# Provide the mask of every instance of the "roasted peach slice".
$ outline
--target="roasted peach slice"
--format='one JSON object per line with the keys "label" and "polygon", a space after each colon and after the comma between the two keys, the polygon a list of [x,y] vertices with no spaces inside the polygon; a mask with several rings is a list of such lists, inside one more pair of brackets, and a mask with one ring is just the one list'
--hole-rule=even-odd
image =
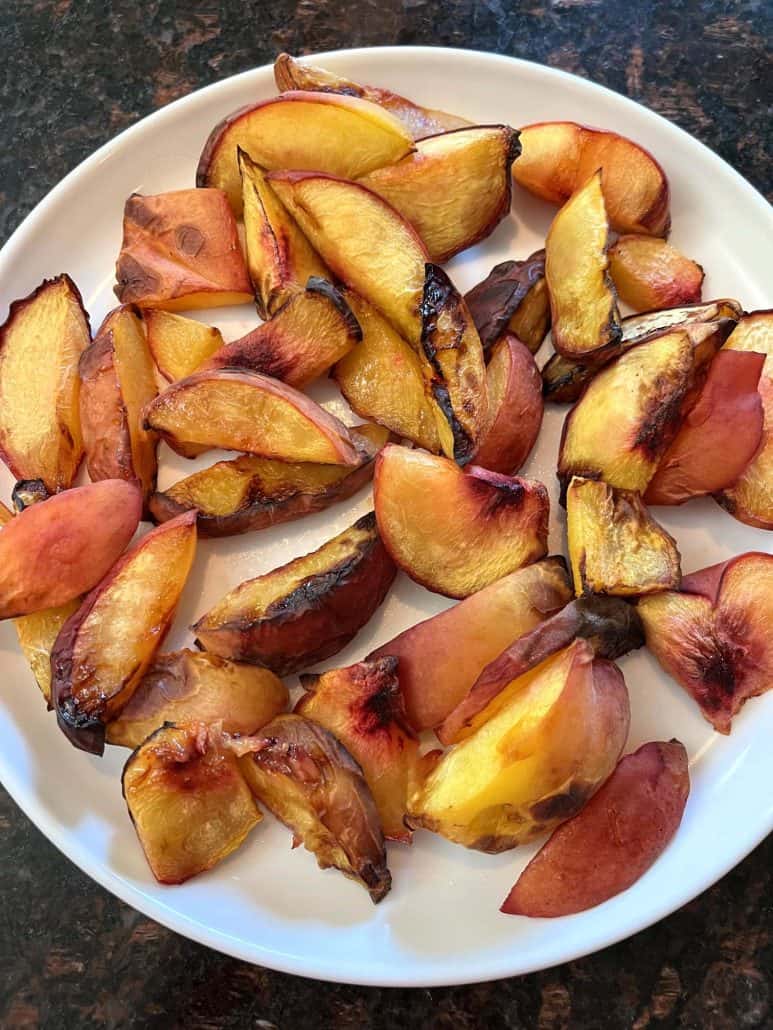
{"label": "roasted peach slice", "polygon": [[544,556],[547,552],[549,501],[545,487],[537,481],[507,477],[475,466],[464,472],[448,459],[388,444],[377,458],[374,480],[374,502],[380,533],[392,558],[411,578],[435,592],[458,598],[469,596],[498,579]]}
{"label": "roasted peach slice", "polygon": [[354,180],[380,166],[393,163],[413,150],[412,138],[396,118],[377,105],[357,97],[319,92],[290,91],[279,96],[238,109],[215,126],[206,142],[199,161],[196,179],[198,187],[216,187],[224,191],[235,213],[241,214],[242,196],[237,157],[239,148],[264,169],[312,170]]}
{"label": "roasted peach slice", "polygon": [[80,354],[90,341],[89,321],[78,289],[66,274],[44,282],[27,297],[11,303],[7,320],[0,328],[0,456],[19,480],[42,479],[50,492],[69,488],[73,482],[83,455],[79,410],[80,381],[77,370]]}
{"label": "roasted peach slice", "polygon": [[619,237],[609,251],[609,271],[619,298],[635,310],[640,311],[697,303],[701,302],[701,289],[705,274],[701,266],[685,256],[663,239],[645,235],[630,234]]}
{"label": "roasted peach slice", "polygon": [[100,755],[104,748],[105,724],[118,716],[139,684],[168,630],[193,561],[196,545],[195,513],[188,513],[151,531],[118,561],[63,626],[56,640],[51,656],[52,696],[60,728],[76,747]]}
{"label": "roasted peach slice", "polygon": [[640,599],[638,607],[645,628],[647,645],[663,667],[697,702],[705,718],[721,733],[730,733],[732,720],[746,701],[773,688],[773,639],[769,630],[773,620],[773,555],[750,552],[738,556],[722,564],[685,577],[681,592],[672,591]]}
{"label": "roasted peach slice", "polygon": [[268,670],[241,663],[234,663],[215,655],[184,650],[157,656],[147,670],[139,685],[119,716],[106,726],[107,743],[136,749],[155,730],[167,723],[183,724],[198,723],[220,726],[225,733],[242,735],[253,734],[287,707],[289,695],[282,681]]}
{"label": "roasted peach slice", "polygon": [[135,304],[142,308],[164,308],[168,310],[180,310],[247,303],[254,297],[241,248],[234,216],[222,191],[217,189],[189,189],[164,193],[153,196],[131,195],[125,204],[123,224],[123,242],[116,266],[116,294],[122,304]]}
{"label": "roasted peach slice", "polygon": [[483,713],[484,718],[476,732],[446,752],[409,799],[407,823],[414,828],[423,827],[472,849],[493,853],[509,850],[551,829],[577,813],[614,769],[627,737],[630,716],[627,690],[621,673],[613,663],[594,659],[592,647],[584,640],[578,640],[502,690]]}
{"label": "roasted peach slice", "polygon": [[179,884],[213,867],[239,847],[262,816],[239,768],[237,759],[224,742],[221,729],[200,723],[182,725],[167,724],[155,731],[130,756],[123,770],[122,789],[133,824],[153,875],[161,884]]}
{"label": "roasted peach slice", "polygon": [[391,881],[377,808],[360,768],[329,730],[295,713],[277,716],[257,736],[233,742],[232,747],[241,755],[240,767],[253,793],[274,815],[292,830],[295,840],[315,855],[320,868],[336,868],[365,887],[374,903],[381,901],[390,890]]}
{"label": "roasted peach slice", "polygon": [[545,275],[551,304],[552,340],[555,350],[566,357],[583,360],[592,364],[617,351],[622,334],[614,289],[609,276],[609,262],[607,251],[609,232],[600,172],[596,172],[580,186],[554,218],[547,236],[545,247]]}
{"label": "roasted peach slice", "polygon": [[76,599],[59,606],[45,609],[15,619],[15,627],[20,646],[38,685],[49,707],[51,707],[51,651],[61,628],[67,620],[80,606],[80,599]]}
{"label": "roasted peach slice", "polygon": [[482,435],[473,459],[476,465],[509,475],[516,473],[527,459],[538,437],[543,415],[542,380],[531,353],[519,339],[506,333],[493,348],[487,370],[488,403],[489,407],[487,426]]}
{"label": "roasted peach slice", "polygon": [[543,918],[568,915],[591,908],[628,889],[649,869],[668,845],[680,825],[690,788],[687,753],[681,742],[649,742],[621,760],[608,780],[580,812],[557,829],[523,871],[501,908],[503,913]]}
{"label": "roasted peach slice", "polygon": [[149,349],[161,375],[170,382],[187,377],[195,371],[223,345],[223,336],[217,328],[177,314],[158,309],[148,309],[143,313]]}
{"label": "roasted peach slice", "polygon": [[396,574],[396,570],[379,537],[373,512],[314,551],[268,573],[240,584],[193,625],[199,646],[229,659],[249,661],[269,668],[279,675],[289,675],[333,655],[343,648],[367,622],[382,602]]}
{"label": "roasted peach slice", "polygon": [[360,766],[375,801],[384,834],[387,839],[409,842],[412,835],[403,822],[409,791],[413,789],[418,759],[418,740],[407,726],[404,705],[396,672],[397,658],[387,657],[360,662],[347,668],[331,670],[320,675],[301,675],[301,683],[307,692],[296,705],[295,711],[321,725],[334,734]]}
{"label": "roasted peach slice", "polygon": [[496,265],[488,276],[465,295],[465,299],[479,333],[483,347],[487,352],[508,331],[515,334],[534,354],[539,349],[550,326],[550,307],[544,275],[545,251],[540,249],[523,261],[510,260]]}
{"label": "roasted peach slice", "polygon": [[513,170],[515,180],[533,194],[556,204],[563,204],[587,178],[598,169],[602,169],[602,181],[609,219],[613,228],[622,233],[647,233],[658,236],[666,236],[670,226],[668,181],[661,166],[646,150],[624,136],[591,128],[572,122],[543,122],[521,128],[522,153]]}
{"label": "roasted peach slice", "polygon": [[273,378],[244,370],[215,369],[199,372],[168,387],[144,410],[144,426],[160,434],[171,446],[185,454],[199,453],[214,447],[241,451],[286,461],[355,466],[360,465],[360,455],[346,427],[305,395]]}
{"label": "roasted peach slice", "polygon": [[441,263],[488,236],[509,212],[511,196],[511,167],[520,150],[517,132],[505,125],[487,125],[458,129],[424,139],[417,143],[415,151],[394,164],[379,168],[360,179],[361,183],[382,197],[413,225],[426,245],[432,261]]}

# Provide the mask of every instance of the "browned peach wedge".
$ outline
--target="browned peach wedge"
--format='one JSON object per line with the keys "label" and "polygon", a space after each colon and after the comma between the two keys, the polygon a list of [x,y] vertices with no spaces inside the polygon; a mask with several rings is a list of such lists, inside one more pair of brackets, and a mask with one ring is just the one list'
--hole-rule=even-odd
{"label": "browned peach wedge", "polygon": [[89,321],[78,289],[67,274],[45,281],[26,298],[11,303],[7,319],[0,329],[0,456],[17,478],[23,480],[42,479],[50,493],[69,488],[74,480],[83,455],[79,410],[80,381],[77,370],[80,354],[90,341]]}
{"label": "browned peach wedge", "polygon": [[557,204],[563,204],[591,174],[600,168],[609,219],[613,228],[620,233],[645,233],[664,237],[670,228],[669,185],[663,169],[645,149],[624,136],[591,128],[572,122],[543,122],[521,128],[522,153],[513,170],[515,180],[534,195]]}
{"label": "browned peach wedge", "polygon": [[170,382],[187,377],[195,371],[224,344],[223,337],[217,328],[177,314],[159,309],[148,309],[143,314],[149,348],[158,370],[165,379]]}
{"label": "browned peach wedge", "polygon": [[545,275],[550,298],[553,347],[563,356],[593,364],[618,351],[622,333],[615,293],[609,274],[609,261],[607,253],[609,231],[600,172],[596,172],[579,187],[554,218],[546,239]]}
{"label": "browned peach wedge", "polygon": [[301,682],[305,692],[293,710],[326,728],[335,736],[359,764],[377,807],[384,835],[387,839],[410,842],[411,832],[403,822],[408,796],[417,775],[418,740],[407,725],[403,700],[396,672],[398,660],[392,657],[362,661],[346,668],[332,670],[319,675],[301,675]]}
{"label": "browned peach wedge", "polygon": [[543,415],[542,380],[530,351],[518,338],[506,333],[493,348],[487,370],[487,380],[489,411],[487,425],[480,439],[473,460],[476,465],[509,475],[515,474],[527,459],[538,437]]}
{"label": "browned peach wedge", "polygon": [[332,733],[312,720],[296,714],[285,714],[277,717],[264,727],[258,736],[232,742],[232,747],[240,756],[240,766],[253,793],[275,816],[292,830],[295,840],[315,855],[320,868],[336,868],[366,888],[374,904],[380,902],[390,890],[391,880],[377,807],[359,765]]}
{"label": "browned peach wedge", "polygon": [[766,356],[758,387],[764,411],[764,424],[762,441],[758,451],[735,484],[716,495],[718,502],[735,518],[750,525],[765,529],[773,529],[773,310],[753,312],[743,318],[733,332],[725,345],[727,350],[756,352]]}
{"label": "browned peach wedge", "polygon": [[104,752],[105,724],[116,718],[132,696],[167,633],[193,561],[196,547],[195,513],[188,513],[151,531],[121,557],[62,627],[51,653],[52,697],[60,728],[75,747],[97,754]]}
{"label": "browned peach wedge", "polygon": [[764,354],[722,350],[711,362],[706,380],[695,404],[687,414],[674,439],[661,460],[644,496],[648,504],[667,505],[680,504],[691,498],[715,492],[731,486],[738,480],[757,452],[763,437],[764,414],[758,384],[765,360]]}
{"label": "browned peach wedge", "polygon": [[347,429],[341,422],[299,391],[273,378],[244,370],[213,369],[200,372],[169,386],[144,410],[144,426],[157,432],[175,449],[186,455],[217,447],[292,462],[307,462],[356,466],[360,464],[360,455]]}
{"label": "browned peach wedge", "polygon": [[623,676],[612,662],[596,659],[587,641],[579,639],[509,685],[487,707],[475,732],[445,753],[409,799],[407,823],[414,828],[423,827],[469,848],[495,854],[512,848],[550,830],[577,813],[614,769],[627,737],[630,716],[628,694]]}
{"label": "browned peach wedge", "polygon": [[557,829],[523,871],[500,909],[507,914],[546,918],[569,915],[591,908],[628,889],[649,869],[668,845],[680,825],[690,789],[688,758],[684,746],[676,741],[647,743],[621,760],[608,780],[581,811]]}
{"label": "browned peach wedge", "polygon": [[248,455],[228,461],[219,462],[180,481],[151,497],[149,506],[151,514],[159,522],[165,522],[187,510],[196,510],[199,535],[203,537],[224,537],[274,526],[326,508],[353,495],[372,478],[376,454],[388,441],[389,431],[379,426],[363,425],[349,431],[362,457],[356,467],[285,462]]}
{"label": "browned peach wedge", "polygon": [[773,639],[769,630],[773,620],[773,555],[750,552],[735,557],[724,563],[684,577],[681,592],[672,591],[643,598],[637,604],[645,628],[647,645],[665,670],[694,698],[704,716],[719,733],[729,734],[733,719],[748,699],[773,688]]}
{"label": "browned peach wedge", "polygon": [[203,368],[242,368],[271,376],[300,389],[316,379],[347,354],[362,337],[361,327],[341,293],[326,279],[310,278],[304,289],[299,288],[271,318],[241,338],[224,345],[208,358]]}
{"label": "browned peach wedge", "polygon": [[167,723],[219,725],[225,733],[243,735],[256,733],[261,727],[287,708],[289,697],[287,688],[271,671],[242,663],[233,663],[214,654],[184,650],[157,656],[151,664],[128,703],[117,718],[106,725],[106,739],[108,743],[131,748],[139,747],[152,732]]}
{"label": "browned peach wedge", "polygon": [[358,97],[320,92],[290,91],[279,96],[240,108],[221,121],[211,132],[200,157],[196,178],[198,187],[216,187],[224,191],[235,213],[241,215],[242,195],[237,156],[240,148],[264,169],[312,170],[354,180],[378,167],[395,162],[413,150],[413,139],[396,118],[378,105]]}
{"label": "browned peach wedge", "polygon": [[233,753],[227,746],[220,728],[194,722],[183,726],[168,724],[156,730],[129,757],[122,773],[122,789],[133,824],[153,875],[162,884],[179,884],[213,867],[238,848],[262,817]]}
{"label": "browned peach wedge", "polygon": [[197,621],[193,627],[199,646],[227,658],[251,662],[266,667],[283,676],[302,670],[339,652],[368,621],[384,599],[397,572],[380,539],[373,513],[369,513],[316,550],[270,572],[240,584]]}
{"label": "browned peach wedge", "polygon": [[475,466],[464,472],[448,459],[390,444],[378,455],[374,480],[374,501],[379,530],[391,557],[411,578],[435,592],[458,598],[467,597],[498,579],[546,555],[547,551],[549,500],[545,487],[537,481],[504,476]]}
{"label": "browned peach wedge", "polygon": [[131,539],[138,525],[141,513],[141,493],[136,483],[111,480],[70,489],[27,508],[11,519],[0,531],[0,618],[9,618],[63,605],[94,587],[109,570]]}
{"label": "browned peach wedge", "polygon": [[295,90],[342,94],[359,97],[382,106],[398,119],[415,140],[466,126],[470,123],[456,115],[424,107],[387,89],[359,84],[333,74],[321,68],[297,61],[286,53],[281,53],[274,62],[274,74],[277,87],[282,93]]}
{"label": "browned peach wedge", "polygon": [[540,249],[526,259],[506,261],[495,266],[487,278],[478,284],[464,296],[485,350],[489,351],[507,331],[515,334],[534,354],[539,349],[550,326],[550,307],[544,275],[545,251]]}
{"label": "browned peach wedge", "polygon": [[665,240],[647,235],[629,234],[619,237],[609,251],[609,271],[619,298],[635,310],[639,311],[699,303],[705,274],[701,266],[685,256]]}
{"label": "browned peach wedge", "polygon": [[415,151],[394,164],[379,168],[360,179],[361,183],[382,197],[413,225],[426,245],[431,261],[442,263],[488,236],[509,212],[511,197],[511,166],[520,152],[517,132],[505,125],[486,125],[458,129],[418,141]]}
{"label": "browned peach wedge", "polygon": [[123,240],[116,266],[116,295],[122,304],[135,304],[142,308],[164,308],[170,311],[247,303],[253,300],[253,291],[242,252],[235,220],[225,195],[218,189],[188,189],[147,196],[133,194],[126,200],[123,222]]}

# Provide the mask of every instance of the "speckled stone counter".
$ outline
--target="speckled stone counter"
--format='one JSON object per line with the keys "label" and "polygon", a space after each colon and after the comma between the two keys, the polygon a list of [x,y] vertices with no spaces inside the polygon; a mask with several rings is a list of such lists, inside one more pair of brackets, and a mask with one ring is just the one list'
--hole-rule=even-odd
{"label": "speckled stone counter", "polygon": [[[7,0],[0,5],[0,128],[0,238],[3,242],[24,216],[64,174],[114,134],[163,104],[220,78],[269,61],[282,48],[295,53],[346,46],[422,43],[491,50],[560,67],[633,97],[681,125],[723,157],[772,199],[773,4],[768,0],[662,0],[534,0],[517,4],[501,0],[363,0],[358,4],[321,0],[174,4],[171,0],[103,3],[92,0]],[[128,908],[89,880],[56,851],[0,790],[0,1026],[7,1028],[153,1027],[215,1030],[220,1028],[472,1030],[676,1027],[699,1030],[773,1027],[773,838],[767,841],[716,886],[660,924],[602,953],[543,973],[470,987],[426,990],[381,990],[319,984],[243,964],[192,944]]]}

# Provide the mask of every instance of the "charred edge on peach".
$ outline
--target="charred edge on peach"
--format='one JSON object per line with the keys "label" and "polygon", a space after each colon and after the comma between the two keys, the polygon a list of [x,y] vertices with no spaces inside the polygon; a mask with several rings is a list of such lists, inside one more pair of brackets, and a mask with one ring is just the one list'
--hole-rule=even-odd
{"label": "charred edge on peach", "polygon": [[76,697],[72,694],[73,648],[81,621],[79,608],[67,620],[60,631],[51,653],[51,695],[59,727],[70,742],[76,747],[89,753],[100,755],[104,753],[105,727],[98,715],[83,712]]}
{"label": "charred edge on peach", "polygon": [[[634,447],[640,448],[646,457],[653,461],[657,460],[674,437],[680,425],[684,402],[688,390],[687,386],[675,392],[668,391],[668,377],[657,377],[653,390],[654,397],[642,419],[640,427],[634,440]],[[666,387],[666,399],[663,398],[663,387]]]}
{"label": "charred edge on peach", "polygon": [[329,300],[334,306],[346,323],[348,332],[352,335],[356,342],[361,342],[363,338],[363,333],[360,325],[342,293],[328,280],[319,276],[310,276],[305,287],[308,292],[318,294]]}
{"label": "charred edge on peach", "polygon": [[556,403],[574,403],[579,397],[588,379],[600,370],[599,366],[592,368],[586,365],[574,362],[555,352],[543,367],[541,374],[543,382],[543,396]]}
{"label": "charred edge on peach", "polygon": [[46,500],[51,496],[43,480],[39,479],[18,480],[13,488],[11,497],[13,507],[18,514],[37,503]]}
{"label": "charred edge on peach", "polygon": [[543,822],[550,823],[557,819],[565,820],[577,814],[594,792],[594,786],[584,783],[572,783],[567,791],[543,799],[531,806],[530,812],[536,822]]}
{"label": "charred edge on peach", "polygon": [[464,297],[479,334],[484,350],[490,349],[506,329],[509,322],[528,293],[544,275],[545,261],[545,252],[543,248],[522,261],[506,261],[494,266],[488,277],[474,287]]}

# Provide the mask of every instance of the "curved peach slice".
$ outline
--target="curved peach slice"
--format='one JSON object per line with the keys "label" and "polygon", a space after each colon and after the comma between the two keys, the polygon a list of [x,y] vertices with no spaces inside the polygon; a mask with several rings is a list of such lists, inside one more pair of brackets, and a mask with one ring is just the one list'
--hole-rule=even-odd
{"label": "curved peach slice", "polygon": [[361,183],[382,197],[413,225],[426,245],[431,261],[441,263],[488,236],[509,212],[511,196],[511,167],[520,150],[517,132],[505,125],[486,125],[458,129],[424,139],[417,143],[415,151],[394,164],[379,168],[360,179]]}
{"label": "curved peach slice", "polygon": [[668,181],[662,168],[651,154],[628,138],[615,133],[594,129],[572,122],[543,122],[521,128],[522,155],[514,166],[513,175],[519,184],[537,196],[557,204],[564,203],[591,174],[600,168],[607,209],[612,227],[620,233],[647,233],[658,236],[666,236],[670,226]]}
{"label": "curved peach slice", "polygon": [[391,557],[411,578],[435,592],[458,598],[467,597],[498,579],[546,555],[549,505],[547,489],[537,481],[507,477],[475,466],[463,472],[448,459],[388,444],[377,458],[374,480],[374,503],[380,532]]}
{"label": "curved peach slice", "polygon": [[0,456],[18,479],[42,479],[50,492],[69,488],[73,482],[83,455],[79,410],[80,381],[77,370],[80,354],[90,341],[89,321],[78,289],[67,274],[45,281],[26,298],[11,303],[7,319],[0,329]]}
{"label": "curved peach slice", "polygon": [[396,570],[379,537],[374,516],[370,513],[316,550],[270,572],[240,584],[192,626],[200,646],[213,653],[236,660],[244,660],[270,668],[279,675],[289,675],[333,655],[343,648],[367,622],[382,602],[396,574]]}
{"label": "curved peach slice", "polygon": [[206,142],[199,161],[196,177],[197,187],[218,187],[224,191],[235,213],[241,215],[242,193],[237,158],[239,147],[256,163],[268,170],[284,169],[317,171],[353,180],[378,167],[397,161],[413,149],[413,140],[397,119],[377,105],[357,97],[318,92],[291,91],[270,99],[238,109],[215,126]]}
{"label": "curved peach slice", "polygon": [[75,746],[96,754],[103,753],[106,723],[117,717],[136,689],[168,630],[193,561],[196,545],[195,513],[187,513],[147,534],[115,564],[63,626],[57,638],[51,655],[52,695],[60,728]]}
{"label": "curved peach slice", "polygon": [[697,702],[704,716],[718,732],[728,734],[734,717],[749,698],[759,695],[773,687],[773,642],[769,631],[773,620],[773,555],[749,552],[731,559],[723,566],[714,567],[685,578],[683,592],[668,592],[641,599],[637,606],[645,628],[647,645],[663,667]]}
{"label": "curved peach slice", "polygon": [[253,793],[280,820],[292,830],[295,839],[315,855],[320,868],[336,868],[365,887],[374,903],[381,901],[390,890],[391,881],[377,808],[359,766],[333,735],[315,722],[294,713],[279,716],[266,725],[258,736],[233,742],[232,747],[240,756],[241,769]]}
{"label": "curved peach slice", "polygon": [[506,687],[489,705],[476,732],[446,752],[409,799],[407,824],[415,828],[423,827],[472,849],[493,853],[511,849],[551,829],[577,813],[611,773],[624,747],[629,725],[629,701],[624,679],[614,663],[594,659],[590,644],[579,639]]}
{"label": "curved peach slice", "polygon": [[484,348],[487,352],[508,330],[513,333],[534,353],[539,349],[550,325],[550,309],[544,276],[545,250],[538,250],[523,261],[510,260],[496,265],[488,276],[465,295],[465,299],[481,339]]}
{"label": "curved peach slice", "polygon": [[155,730],[167,723],[183,724],[198,723],[220,726],[225,733],[241,735],[253,734],[287,707],[289,696],[285,685],[271,671],[244,664],[231,662],[216,655],[184,649],[179,651],[156,656],[127,704],[116,719],[106,724],[107,743],[132,748],[138,747]]}
{"label": "curved peach slice", "polygon": [[701,266],[685,256],[665,240],[652,236],[632,234],[620,236],[609,250],[609,270],[617,293],[621,300],[637,311],[662,308],[701,302],[701,289],[705,274]]}
{"label": "curved peach slice", "polygon": [[649,869],[670,842],[680,825],[690,788],[687,753],[681,742],[673,741],[646,743],[621,760],[608,780],[580,812],[557,829],[523,871],[500,909],[507,914],[546,918],[568,915],[591,908],[628,889]]}
{"label": "curved peach slice", "polygon": [[142,313],[146,328],[148,346],[159,371],[164,378],[171,382],[189,376],[223,345],[223,336],[217,328],[177,314],[158,309],[148,309]]}
{"label": "curved peach slice", "polygon": [[80,597],[59,606],[45,609],[15,619],[14,623],[20,646],[33,674],[37,684],[50,710],[51,706],[51,652],[59,632],[66,621],[80,607]]}
{"label": "curved peach slice", "polygon": [[216,865],[239,847],[262,817],[233,753],[225,746],[220,729],[199,722],[182,726],[168,724],[158,729],[133,752],[123,770],[122,789],[132,821],[151,870],[160,883],[179,884]]}
{"label": "curved peach slice", "polygon": [[288,385],[266,376],[244,370],[216,370],[197,373],[168,387],[144,411],[144,426],[156,431],[176,449],[181,445],[185,454],[192,445],[197,453],[214,447],[241,451],[286,461],[357,466],[360,462],[358,451],[345,426],[307,397]]}

